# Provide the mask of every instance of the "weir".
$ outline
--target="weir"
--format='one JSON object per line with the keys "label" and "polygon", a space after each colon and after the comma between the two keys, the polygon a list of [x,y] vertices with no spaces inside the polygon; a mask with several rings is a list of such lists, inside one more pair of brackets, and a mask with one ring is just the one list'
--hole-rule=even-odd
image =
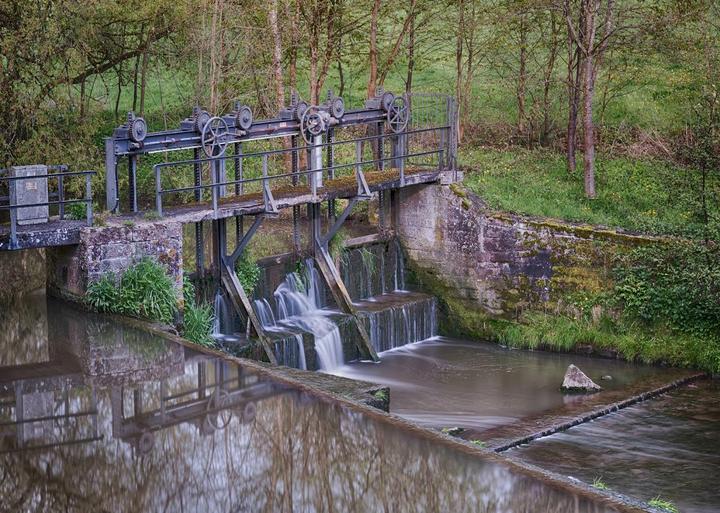
{"label": "weir", "polygon": [[[377,352],[435,335],[433,298],[404,293],[402,254],[396,242],[383,249],[392,256],[371,255],[373,246],[347,253],[353,261],[345,265],[330,252],[348,218],[357,210],[373,208],[377,215],[376,235],[390,241],[402,207],[399,190],[417,184],[449,183],[456,179],[456,111],[454,98],[433,94],[397,95],[382,90],[358,109],[347,109],[343,100],[331,92],[321,105],[309,105],[294,94],[289,106],[270,119],[255,120],[249,107],[236,103],[232,111],[215,116],[198,107],[175,129],[153,132],[142,117],[129,113],[127,121],[106,140],[106,208],[114,213],[102,226],[64,225],[64,230],[77,230],[66,237],[43,236],[57,232],[54,220],[36,226],[24,240],[14,223],[10,234],[0,233],[0,249],[50,247],[49,290],[71,299],[81,299],[88,284],[111,272],[117,275],[147,255],[164,263],[179,288],[183,280],[182,226],[194,225],[195,269],[190,278],[200,282],[209,277],[219,288],[210,295],[216,314],[214,334],[222,345],[242,346],[256,357],[297,367],[329,369],[351,359],[378,360]],[[263,302],[250,290],[246,290],[235,270],[264,221],[279,217],[285,209],[292,210],[294,260],[304,260],[314,275],[302,277],[305,284],[323,292],[320,299],[291,288],[301,282],[294,277]],[[23,214],[28,206],[10,198],[10,211]],[[150,155],[163,155],[150,166],[142,161]],[[92,224],[91,203],[87,202],[87,222]],[[302,311],[278,310],[277,297],[284,308],[298,308]],[[149,172],[155,181],[138,180]],[[203,226],[210,224],[210,245]]]}

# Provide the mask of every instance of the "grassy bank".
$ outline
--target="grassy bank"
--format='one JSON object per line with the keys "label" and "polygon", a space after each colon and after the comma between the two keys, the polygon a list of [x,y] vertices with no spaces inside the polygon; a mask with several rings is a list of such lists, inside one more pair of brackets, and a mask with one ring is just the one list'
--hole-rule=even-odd
{"label": "grassy bank", "polygon": [[582,318],[578,319],[562,315],[538,313],[530,313],[519,323],[509,324],[496,333],[497,341],[510,347],[534,349],[538,348],[565,352],[586,349],[604,353],[616,354],[626,360],[646,363],[695,368],[714,373],[720,372],[720,338],[678,332],[666,326],[655,326],[651,328],[630,320],[613,321],[608,317],[596,322]]}
{"label": "grassy bank", "polygon": [[[466,167],[465,185],[485,200],[492,208],[525,214],[549,217],[621,228],[647,233],[698,236],[703,233],[700,196],[700,178],[698,172],[660,161],[631,159],[626,157],[600,158],[597,163],[597,199],[589,200],[584,197],[581,168],[573,176],[567,172],[562,154],[546,150],[526,150],[519,148],[504,150],[466,147],[462,149],[459,157],[461,165]],[[720,197],[720,179],[716,176],[708,185],[716,197]],[[716,216],[720,215],[717,202],[710,202],[711,213]]]}

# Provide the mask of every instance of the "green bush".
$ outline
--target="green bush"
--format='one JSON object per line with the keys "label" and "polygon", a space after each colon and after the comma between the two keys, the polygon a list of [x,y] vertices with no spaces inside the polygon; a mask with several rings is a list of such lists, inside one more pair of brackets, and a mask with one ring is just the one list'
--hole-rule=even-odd
{"label": "green bush", "polygon": [[236,264],[235,270],[238,278],[241,284],[248,295],[252,294],[260,279],[263,271],[257,263],[245,254],[243,255]]}
{"label": "green bush", "polygon": [[615,294],[623,306],[625,315],[638,319],[648,325],[666,324],[674,329],[687,333],[703,336],[720,336],[720,249],[711,246],[678,242],[671,245],[645,247],[634,250],[620,259],[615,269],[616,285]]}
{"label": "green bush", "polygon": [[84,203],[73,203],[65,206],[65,215],[66,219],[73,220],[82,220],[86,219],[86,211],[87,205]]}
{"label": "green bush", "polygon": [[167,323],[171,322],[177,310],[177,298],[172,279],[168,276],[164,266],[148,258],[144,258],[124,272],[117,287],[115,277],[110,273],[88,287],[86,298],[87,303],[99,311],[145,318]]}

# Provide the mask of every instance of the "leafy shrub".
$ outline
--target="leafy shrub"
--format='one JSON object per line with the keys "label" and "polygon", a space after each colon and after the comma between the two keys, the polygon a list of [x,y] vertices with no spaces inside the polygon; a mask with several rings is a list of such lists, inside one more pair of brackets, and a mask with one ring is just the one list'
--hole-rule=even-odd
{"label": "leafy shrub", "polygon": [[86,219],[86,209],[87,205],[84,203],[73,203],[65,206],[65,218],[72,220],[82,220]]}
{"label": "leafy shrub", "polygon": [[237,262],[235,270],[239,280],[247,294],[252,294],[260,279],[262,274],[262,270],[258,264],[247,256],[247,254],[244,254]]}
{"label": "leafy shrub", "polygon": [[144,258],[136,264],[127,269],[121,276],[119,287],[116,283],[115,277],[110,273],[88,287],[86,298],[87,303],[99,311],[146,318],[167,323],[171,322],[177,310],[177,299],[172,279],[168,276],[165,268],[160,264],[148,258]]}
{"label": "leafy shrub", "polygon": [[711,246],[678,242],[671,245],[638,248],[622,258],[615,270],[616,280],[616,295],[623,305],[626,315],[639,319],[647,324],[665,324],[677,330],[698,335],[720,335],[720,257],[720,250]]}

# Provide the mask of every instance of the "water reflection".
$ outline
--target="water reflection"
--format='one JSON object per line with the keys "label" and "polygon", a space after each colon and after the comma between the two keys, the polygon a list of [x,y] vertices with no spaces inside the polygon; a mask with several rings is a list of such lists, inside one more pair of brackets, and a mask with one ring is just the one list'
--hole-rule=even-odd
{"label": "water reflection", "polygon": [[[604,512],[613,510],[546,485],[535,479],[514,474],[505,466],[466,455],[408,433],[387,422],[372,420],[358,412],[267,381],[243,368],[211,356],[197,353],[148,335],[54,303],[48,308],[47,343],[54,357],[14,366],[0,361],[0,511],[157,511],[228,512],[243,511],[292,512],[440,511],[507,512]],[[19,342],[1,336],[2,355],[12,353],[6,347]]]}

